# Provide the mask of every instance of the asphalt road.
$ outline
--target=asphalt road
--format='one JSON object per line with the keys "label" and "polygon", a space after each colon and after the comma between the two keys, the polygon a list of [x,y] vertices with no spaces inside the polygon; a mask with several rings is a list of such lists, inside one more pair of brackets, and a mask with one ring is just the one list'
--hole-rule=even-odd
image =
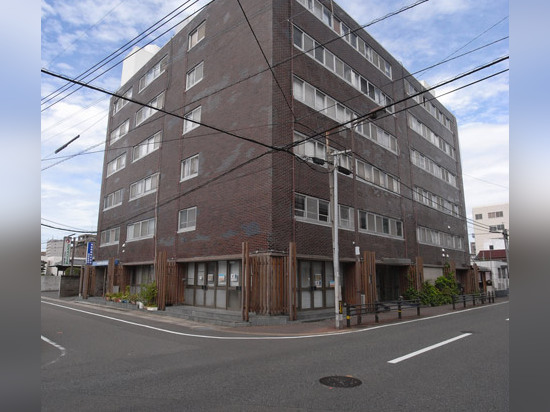
{"label": "asphalt road", "polygon": [[[454,312],[450,315],[310,337],[284,336],[268,337],[259,332],[244,334],[240,331],[197,324],[177,319],[152,319],[144,314],[120,312],[103,308],[89,308],[67,303],[44,300],[42,306],[42,411],[117,411],[121,410],[216,411],[508,411],[509,304],[505,302]],[[331,376],[353,377],[361,382],[360,386],[339,388],[321,384],[319,379]]]}

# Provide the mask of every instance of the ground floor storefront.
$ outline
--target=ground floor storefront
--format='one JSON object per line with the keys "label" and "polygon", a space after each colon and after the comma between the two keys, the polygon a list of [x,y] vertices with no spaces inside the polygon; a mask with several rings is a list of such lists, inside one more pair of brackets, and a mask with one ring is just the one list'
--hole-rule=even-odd
{"label": "ground floor storefront", "polygon": [[[219,259],[184,261],[169,260],[161,252],[154,262],[138,262],[134,264],[120,264],[113,258],[101,265],[86,268],[84,276],[83,289],[85,296],[101,296],[108,292],[128,291],[138,294],[142,285],[155,281],[158,288],[158,305],[160,310],[172,305],[184,305],[242,312],[244,320],[251,313],[266,315],[288,315],[292,320],[298,311],[303,312],[333,308],[340,302],[359,304],[398,300],[410,287],[419,290],[424,280],[424,265],[421,257],[413,261],[391,261],[377,260],[374,252],[365,252],[354,260],[341,261],[339,265],[340,279],[336,281],[332,260],[317,257],[297,256],[292,251],[287,255],[242,253],[244,255]],[[456,277],[467,293],[475,289],[476,272],[468,270],[457,270],[454,266],[438,267],[427,267],[432,274],[452,270]]]}

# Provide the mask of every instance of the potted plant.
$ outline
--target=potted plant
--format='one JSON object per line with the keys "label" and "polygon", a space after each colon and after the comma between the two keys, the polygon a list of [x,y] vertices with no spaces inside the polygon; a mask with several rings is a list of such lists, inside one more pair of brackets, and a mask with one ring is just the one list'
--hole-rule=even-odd
{"label": "potted plant", "polygon": [[156,281],[146,284],[141,285],[140,298],[147,310],[157,310],[157,296],[158,292],[157,288]]}

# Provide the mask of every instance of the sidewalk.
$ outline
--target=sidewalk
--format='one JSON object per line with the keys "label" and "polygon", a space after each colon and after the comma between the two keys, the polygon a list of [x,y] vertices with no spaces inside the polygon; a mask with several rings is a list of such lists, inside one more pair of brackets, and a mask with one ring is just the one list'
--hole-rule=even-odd
{"label": "sidewalk", "polygon": [[[59,302],[70,302],[85,306],[91,306],[138,314],[159,321],[166,321],[172,323],[180,323],[185,326],[204,327],[211,329],[217,329],[237,334],[256,335],[270,335],[274,336],[281,335],[289,336],[312,335],[343,332],[360,329],[365,329],[386,324],[403,322],[470,309],[476,307],[493,305],[493,303],[477,304],[473,306],[470,302],[465,309],[460,303],[454,311],[451,304],[433,307],[421,307],[419,317],[415,308],[407,308],[402,311],[402,318],[398,319],[397,311],[379,313],[379,322],[376,323],[374,314],[362,315],[361,325],[357,325],[356,317],[351,318],[351,326],[347,328],[345,315],[343,315],[342,327],[339,331],[335,325],[335,315],[327,319],[311,321],[305,320],[289,321],[283,324],[275,324],[262,326],[258,325],[252,325],[241,322],[235,326],[220,325],[213,322],[197,322],[174,315],[174,312],[152,311],[137,308],[137,306],[123,303],[106,302],[103,298],[90,298],[86,300],[76,297],[59,298],[56,292],[42,292],[40,296],[50,300],[55,300]],[[509,296],[495,299],[495,303],[508,302]]]}

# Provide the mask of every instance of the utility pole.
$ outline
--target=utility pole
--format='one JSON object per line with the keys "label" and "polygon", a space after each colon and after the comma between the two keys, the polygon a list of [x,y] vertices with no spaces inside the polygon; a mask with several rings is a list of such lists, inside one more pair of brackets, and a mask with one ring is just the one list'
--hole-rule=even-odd
{"label": "utility pole", "polygon": [[75,238],[72,238],[72,243],[71,241],[72,249],[71,265],[70,270],[70,276],[74,275],[73,274],[74,260],[76,245],[76,243]]}
{"label": "utility pole", "polygon": [[509,280],[510,275],[509,274],[510,270],[509,253],[509,237],[508,230],[505,228],[502,233],[504,233],[503,234],[505,249],[507,264],[507,272],[508,270],[507,276]]}
{"label": "utility pole", "polygon": [[339,155],[344,154],[349,152],[349,150],[329,152],[328,139],[328,135],[327,133],[326,145],[327,157],[333,158],[331,163],[329,160],[329,166],[332,162],[332,173],[329,173],[330,199],[330,203],[333,209],[331,222],[332,226],[333,261],[333,270],[335,283],[335,326],[337,330],[343,327],[343,313],[341,313],[342,295],[339,267],[339,215],[338,192],[338,171],[344,169],[339,166]]}

